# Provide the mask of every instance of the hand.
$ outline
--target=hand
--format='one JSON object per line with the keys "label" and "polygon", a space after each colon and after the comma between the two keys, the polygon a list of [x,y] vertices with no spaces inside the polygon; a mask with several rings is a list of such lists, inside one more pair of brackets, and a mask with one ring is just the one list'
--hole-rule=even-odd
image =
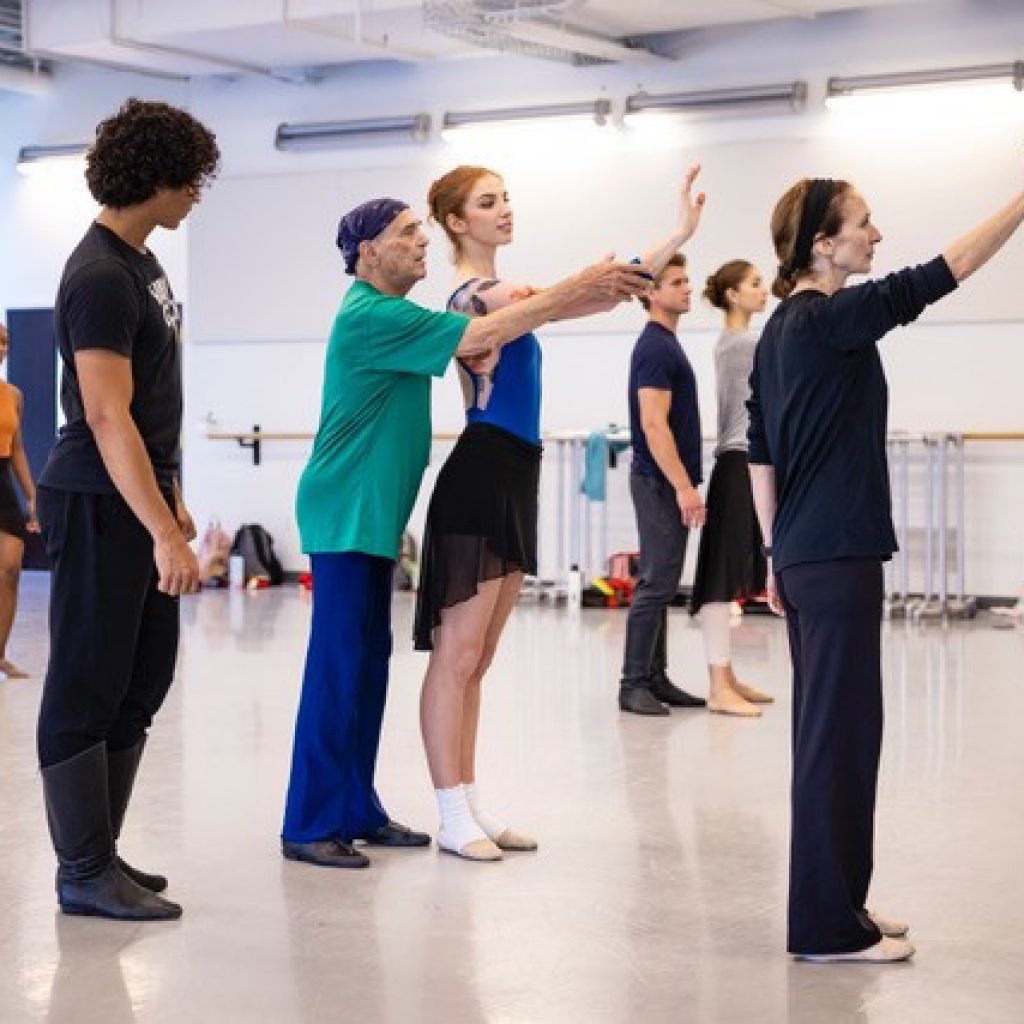
{"label": "hand", "polygon": [[500,348],[495,348],[476,356],[465,358],[463,361],[467,367],[475,374],[479,376],[485,376],[490,374],[497,365],[500,358]]}
{"label": "hand", "polygon": [[177,529],[172,529],[157,539],[154,544],[154,559],[158,573],[158,591],[173,596],[197,592],[201,582],[201,572],[196,556],[187,543],[180,523]]}
{"label": "hand", "polygon": [[695,528],[704,525],[706,517],[706,508],[699,492],[693,486],[677,489],[676,496],[683,524],[686,528]]}
{"label": "hand", "polygon": [[769,559],[766,580],[766,586],[765,591],[768,605],[772,613],[779,617],[785,617],[785,611],[778,593],[776,585],[775,576]]}
{"label": "hand", "polygon": [[649,268],[642,264],[614,262],[614,254],[609,254],[600,263],[590,266],[580,273],[579,277],[585,289],[584,301],[619,303],[645,293],[651,288],[651,276]]}
{"label": "hand", "polygon": [[41,530],[36,510],[35,499],[27,501],[26,512],[26,531],[30,533],[39,534]]}
{"label": "hand", "polygon": [[699,164],[694,164],[688,170],[684,178],[681,195],[678,228],[678,233],[682,236],[684,241],[692,237],[697,231],[706,199],[705,193],[699,192],[696,196],[692,196],[692,187],[701,169]]}
{"label": "hand", "polygon": [[186,541],[190,542],[197,537],[197,529],[193,519],[187,508],[181,500],[176,501],[175,516],[177,522]]}

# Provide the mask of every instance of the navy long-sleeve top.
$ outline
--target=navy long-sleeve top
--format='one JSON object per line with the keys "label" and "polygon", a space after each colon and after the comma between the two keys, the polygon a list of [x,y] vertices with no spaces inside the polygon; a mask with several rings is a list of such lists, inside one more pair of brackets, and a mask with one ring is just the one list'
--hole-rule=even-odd
{"label": "navy long-sleeve top", "polygon": [[772,532],[773,561],[776,571],[801,563],[848,558],[889,558],[897,547],[892,521],[886,446],[888,389],[876,343],[894,327],[911,323],[925,308],[951,292],[957,284],[943,257],[829,295],[809,289],[782,301],[768,321],[757,346],[751,379],[749,461],[775,468],[777,506]]}

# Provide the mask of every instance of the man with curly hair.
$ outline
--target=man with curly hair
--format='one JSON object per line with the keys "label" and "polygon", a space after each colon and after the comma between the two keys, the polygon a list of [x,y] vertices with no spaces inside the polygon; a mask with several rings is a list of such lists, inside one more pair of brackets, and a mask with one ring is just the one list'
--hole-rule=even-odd
{"label": "man with curly hair", "polygon": [[133,920],[163,920],[181,917],[181,906],[157,895],[167,887],[167,879],[136,870],[118,857],[116,845],[150,724],[172,682],[178,642],[178,596],[198,589],[199,567],[188,543],[196,533],[179,488],[181,415],[180,312],[164,272],[145,242],[157,226],[173,230],[184,220],[217,170],[219,153],[213,134],[186,112],[163,103],[132,100],[99,125],[87,159],[86,182],[102,209],[67,262],[56,299],[55,332],[62,365],[61,400],[66,420],[40,480],[37,508],[52,568],[50,607],[51,647],[38,725],[38,746],[49,826],[58,861],[57,896],[64,913]]}

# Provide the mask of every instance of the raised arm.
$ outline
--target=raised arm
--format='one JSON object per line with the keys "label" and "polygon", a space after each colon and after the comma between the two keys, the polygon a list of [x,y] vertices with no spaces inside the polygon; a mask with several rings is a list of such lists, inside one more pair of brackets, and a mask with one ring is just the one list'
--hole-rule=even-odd
{"label": "raised arm", "polygon": [[700,164],[694,164],[688,169],[682,186],[678,221],[672,233],[642,256],[643,262],[655,278],[667,265],[669,260],[697,232],[706,198],[702,191],[693,196],[693,185],[700,171]]}
{"label": "raised arm", "polygon": [[476,318],[468,326],[456,351],[457,355],[466,358],[480,356],[511,341],[551,320],[564,316],[566,311],[576,304],[599,301],[613,305],[644,293],[650,286],[643,266],[617,263],[608,260],[590,267],[543,291],[487,315]]}
{"label": "raised arm", "polygon": [[[706,198],[703,192],[693,195],[694,182],[700,171],[700,164],[694,164],[688,169],[682,186],[678,221],[674,231],[641,256],[643,267],[656,279],[668,262],[697,231]],[[615,303],[590,301],[573,306],[560,315],[559,319],[571,319],[608,311]]]}
{"label": "raised arm", "polygon": [[981,267],[999,251],[1024,220],[1024,191],[998,212],[950,245],[942,254],[956,280],[963,281]]}

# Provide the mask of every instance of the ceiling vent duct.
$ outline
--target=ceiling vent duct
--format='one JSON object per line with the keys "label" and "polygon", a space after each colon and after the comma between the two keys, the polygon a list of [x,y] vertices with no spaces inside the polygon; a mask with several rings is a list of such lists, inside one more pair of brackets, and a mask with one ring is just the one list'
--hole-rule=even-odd
{"label": "ceiling vent duct", "polygon": [[640,47],[630,47],[616,40],[585,33],[567,24],[564,16],[583,6],[585,0],[423,0],[424,24],[431,30],[477,47],[508,54],[533,57],[580,66],[637,60],[657,59],[651,52]]}

